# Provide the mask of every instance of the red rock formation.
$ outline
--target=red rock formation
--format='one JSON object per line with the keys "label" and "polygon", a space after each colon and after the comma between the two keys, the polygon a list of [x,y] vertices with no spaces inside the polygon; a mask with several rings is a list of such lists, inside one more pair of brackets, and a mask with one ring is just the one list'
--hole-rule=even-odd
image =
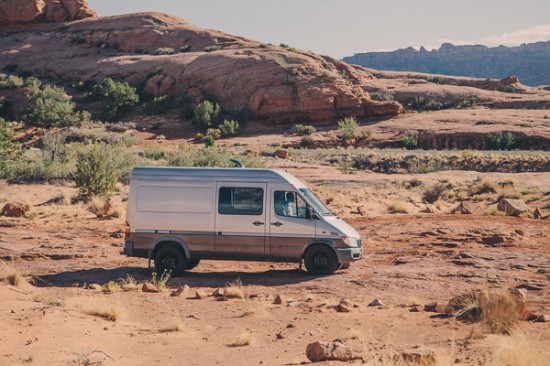
{"label": "red rock formation", "polygon": [[96,12],[89,8],[86,0],[0,0],[0,24],[34,23],[45,22],[58,22],[76,20],[88,18],[96,16]]}

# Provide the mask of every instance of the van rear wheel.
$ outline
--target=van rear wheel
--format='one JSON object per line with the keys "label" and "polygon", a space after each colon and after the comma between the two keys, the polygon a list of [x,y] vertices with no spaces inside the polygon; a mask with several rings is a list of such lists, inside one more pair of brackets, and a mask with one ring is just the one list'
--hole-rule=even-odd
{"label": "van rear wheel", "polygon": [[307,272],[313,275],[324,275],[331,274],[338,269],[340,265],[335,254],[332,249],[326,246],[322,245],[315,245],[307,250],[304,259],[305,265]]}
{"label": "van rear wheel", "polygon": [[154,261],[156,270],[159,275],[163,275],[165,273],[170,273],[171,276],[177,276],[181,275],[186,268],[187,264],[184,252],[180,249],[175,247],[164,247],[159,250],[155,256]]}
{"label": "van rear wheel", "polygon": [[189,270],[194,268],[200,263],[200,259],[192,259],[187,261],[186,270],[187,268]]}

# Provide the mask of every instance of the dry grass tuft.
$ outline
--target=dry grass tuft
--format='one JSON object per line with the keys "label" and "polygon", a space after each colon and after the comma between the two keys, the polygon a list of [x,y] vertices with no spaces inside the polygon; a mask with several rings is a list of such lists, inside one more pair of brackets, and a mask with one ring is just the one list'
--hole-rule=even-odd
{"label": "dry grass tuft", "polygon": [[129,275],[124,279],[119,279],[119,284],[122,289],[126,291],[135,291],[139,290],[141,285],[136,279]]}
{"label": "dry grass tuft", "polygon": [[533,339],[524,333],[518,332],[513,332],[510,337],[507,337],[502,340],[499,347],[494,354],[490,365],[495,366],[521,366],[544,365],[550,365],[550,349],[547,344],[543,343],[538,339]]}
{"label": "dry grass tuft", "polygon": [[112,209],[109,211],[109,215],[110,215],[116,218],[121,218],[125,216],[126,212],[126,206],[122,204],[110,208]]}
{"label": "dry grass tuft", "polygon": [[404,353],[390,352],[379,357],[375,356],[369,360],[368,365],[375,366],[437,366],[442,365],[435,354],[431,352],[425,353]]}
{"label": "dry grass tuft", "polygon": [[101,197],[93,196],[95,197],[92,197],[88,204],[88,210],[92,213],[98,217],[103,217],[108,215],[112,208],[111,203],[109,198]]}
{"label": "dry grass tuft", "polygon": [[410,307],[414,306],[418,306],[422,305],[422,304],[421,300],[414,296],[411,296],[407,298],[406,305]]}
{"label": "dry grass tuft", "polygon": [[487,178],[483,178],[485,179],[482,179],[474,186],[472,190],[472,194],[476,194],[479,195],[489,193],[496,193],[498,188],[497,183]]}
{"label": "dry grass tuft", "polygon": [[109,307],[97,309],[86,310],[85,312],[86,314],[101,317],[107,320],[114,322],[121,319],[123,312],[121,307],[119,306],[112,306],[110,307]]}
{"label": "dry grass tuft", "polygon": [[121,286],[116,282],[114,281],[110,281],[103,286],[103,292],[110,293],[114,293],[118,292],[122,290]]}
{"label": "dry grass tuft", "polygon": [[250,345],[253,341],[254,337],[253,338],[253,334],[248,331],[244,331],[246,332],[241,333],[237,339],[233,342],[228,345],[231,347],[241,347]]}
{"label": "dry grass tuft", "polygon": [[28,282],[28,277],[24,276],[20,269],[12,262],[8,262],[0,259],[0,282],[6,282],[11,285],[17,287],[23,284]]}
{"label": "dry grass tuft", "polygon": [[405,214],[409,213],[409,211],[405,202],[401,201],[395,201],[389,205],[388,208],[388,212],[392,214],[401,213]]}
{"label": "dry grass tuft", "polygon": [[171,323],[160,329],[159,330],[160,333],[179,332],[183,331],[184,327],[183,324],[180,319],[176,318],[174,319],[173,319]]}
{"label": "dry grass tuft", "polygon": [[363,338],[363,334],[359,330],[352,328],[350,328],[346,334],[347,335],[343,338],[345,339],[348,339],[359,340]]}
{"label": "dry grass tuft", "polygon": [[235,298],[244,299],[247,297],[246,296],[243,289],[242,288],[242,281],[238,278],[232,282],[226,283],[226,287],[224,290],[224,297],[229,298]]}

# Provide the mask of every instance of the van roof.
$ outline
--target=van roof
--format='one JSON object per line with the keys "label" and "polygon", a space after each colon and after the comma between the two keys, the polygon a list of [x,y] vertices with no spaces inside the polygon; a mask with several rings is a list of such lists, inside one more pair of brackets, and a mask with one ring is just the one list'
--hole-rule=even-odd
{"label": "van roof", "polygon": [[132,171],[131,176],[131,180],[139,180],[143,179],[148,180],[156,180],[160,179],[165,180],[180,180],[181,178],[194,180],[217,181],[242,181],[271,182],[289,183],[298,188],[305,187],[305,184],[291,174],[285,171],[276,169],[260,169],[238,168],[192,168],[170,167],[135,167]]}

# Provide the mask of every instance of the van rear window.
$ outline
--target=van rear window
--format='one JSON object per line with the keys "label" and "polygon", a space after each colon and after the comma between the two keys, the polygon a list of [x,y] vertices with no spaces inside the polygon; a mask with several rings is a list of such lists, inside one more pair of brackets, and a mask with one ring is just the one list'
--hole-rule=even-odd
{"label": "van rear window", "polygon": [[263,202],[264,192],[263,188],[237,187],[221,187],[219,191],[219,200],[218,211],[220,214],[235,215],[262,215],[263,211]]}

